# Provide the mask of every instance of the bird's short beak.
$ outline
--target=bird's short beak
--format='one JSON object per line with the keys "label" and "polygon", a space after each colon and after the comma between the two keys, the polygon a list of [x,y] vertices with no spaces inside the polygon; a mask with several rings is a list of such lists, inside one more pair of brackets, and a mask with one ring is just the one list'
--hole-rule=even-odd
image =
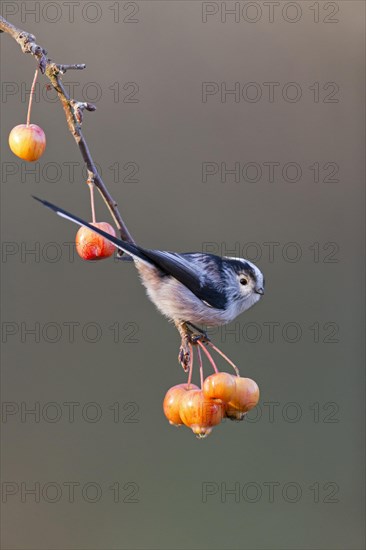
{"label": "bird's short beak", "polygon": [[262,287],[258,287],[256,288],[255,289],[255,293],[262,295],[264,295],[264,288]]}

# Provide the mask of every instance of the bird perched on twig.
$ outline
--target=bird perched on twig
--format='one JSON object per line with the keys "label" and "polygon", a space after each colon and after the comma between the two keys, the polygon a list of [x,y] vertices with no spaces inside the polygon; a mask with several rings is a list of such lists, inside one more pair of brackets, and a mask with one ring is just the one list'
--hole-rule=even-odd
{"label": "bird perched on twig", "polygon": [[209,344],[235,367],[229,359],[211,343],[206,333],[195,325],[199,324],[207,326],[220,326],[231,322],[239,315],[257,303],[264,293],[264,278],[262,272],[252,263],[242,258],[220,257],[212,254],[198,253],[178,253],[146,249],[115,237],[47,201],[34,197],[38,201],[55,212],[60,216],[99,234],[112,243],[120,250],[132,257],[148,295],[159,311],[175,324],[181,336],[181,345],[178,358],[185,371],[189,369],[192,345],[205,343]]}

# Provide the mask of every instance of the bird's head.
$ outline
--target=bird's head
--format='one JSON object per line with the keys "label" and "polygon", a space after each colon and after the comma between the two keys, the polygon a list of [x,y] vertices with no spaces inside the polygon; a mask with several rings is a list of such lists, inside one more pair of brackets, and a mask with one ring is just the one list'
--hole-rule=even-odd
{"label": "bird's head", "polygon": [[239,258],[234,258],[226,257],[225,261],[230,282],[229,286],[232,299],[243,304],[244,309],[247,309],[256,303],[263,296],[265,284],[264,277],[259,268],[252,263],[245,259]]}

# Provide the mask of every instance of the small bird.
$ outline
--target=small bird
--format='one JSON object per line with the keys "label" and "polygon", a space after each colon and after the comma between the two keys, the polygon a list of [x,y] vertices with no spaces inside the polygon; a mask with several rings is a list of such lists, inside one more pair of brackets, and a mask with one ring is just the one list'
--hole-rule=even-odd
{"label": "small bird", "polygon": [[[182,341],[178,358],[184,370],[188,370],[191,358],[192,344],[196,344],[200,341],[206,343],[210,342],[206,332],[195,325],[199,324],[209,327],[219,326],[229,323],[260,300],[264,293],[264,276],[257,266],[245,259],[219,256],[203,253],[177,253],[165,251],[145,249],[135,244],[121,240],[88,223],[80,218],[45,200],[32,197],[55,212],[60,216],[101,235],[116,246],[120,250],[132,257],[148,296],[162,314],[175,324],[181,336]],[[222,355],[227,359],[221,351],[211,344]]]}

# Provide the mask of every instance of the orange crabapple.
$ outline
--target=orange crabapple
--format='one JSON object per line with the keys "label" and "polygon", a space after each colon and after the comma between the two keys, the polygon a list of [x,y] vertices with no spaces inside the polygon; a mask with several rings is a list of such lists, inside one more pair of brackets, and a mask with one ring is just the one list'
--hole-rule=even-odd
{"label": "orange crabapple", "polygon": [[202,390],[197,389],[186,393],[181,399],[179,411],[181,419],[186,426],[190,427],[195,434],[200,438],[207,437],[211,432],[213,427],[217,425],[222,421],[224,413],[224,405],[222,401],[218,399],[207,399]]}
{"label": "orange crabapple", "polygon": [[204,382],[203,387],[203,392],[206,398],[216,398],[220,399],[225,402],[229,402],[231,398],[234,393],[236,387],[235,376],[225,372],[217,372],[207,377]]}
{"label": "orange crabapple", "polygon": [[259,400],[259,388],[255,381],[249,378],[235,377],[235,388],[234,393],[229,402],[225,406],[225,416],[233,420],[242,420],[247,412],[256,406]]}
{"label": "orange crabapple", "polygon": [[190,391],[200,389],[194,384],[183,383],[174,386],[169,389],[166,394],[163,403],[163,407],[164,413],[170,424],[178,426],[183,424],[180,414],[179,410],[180,404],[182,398],[186,393]]}

